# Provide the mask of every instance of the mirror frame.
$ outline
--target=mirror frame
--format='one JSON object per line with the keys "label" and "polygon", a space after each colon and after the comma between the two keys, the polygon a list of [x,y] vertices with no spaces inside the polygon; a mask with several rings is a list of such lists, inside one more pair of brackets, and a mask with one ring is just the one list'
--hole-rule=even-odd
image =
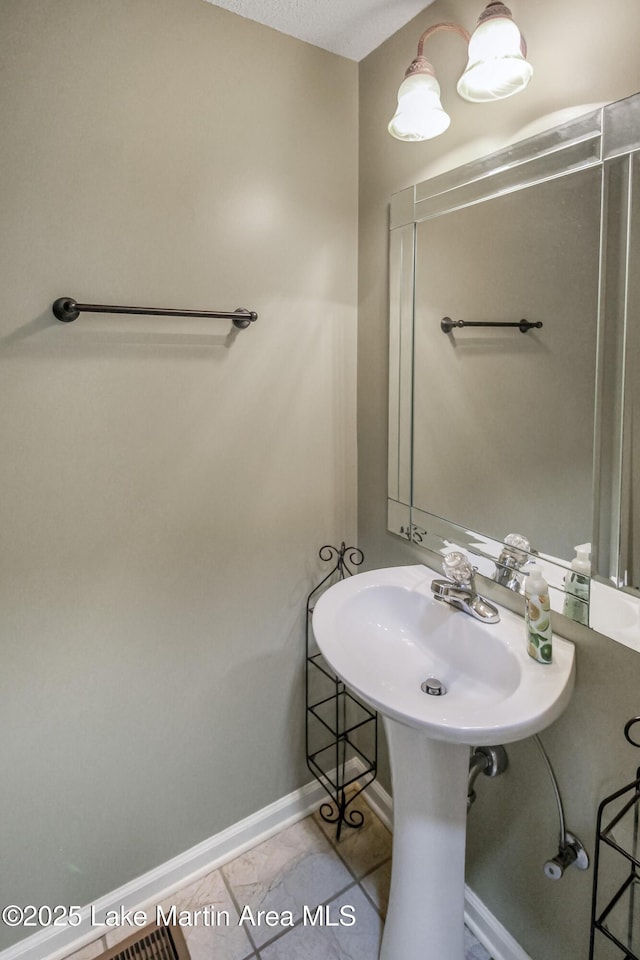
{"label": "mirror frame", "polygon": [[[628,535],[632,501],[632,458],[640,459],[640,438],[633,434],[631,418],[623,415],[632,405],[633,372],[630,354],[640,341],[631,339],[629,316],[640,316],[640,283],[633,281],[633,273],[640,274],[640,113],[640,93],[588,113],[487,156],[410,187],[392,196],[390,208],[389,286],[390,296],[388,496],[388,530],[440,555],[455,546],[469,551],[481,574],[492,578],[503,543],[481,533],[460,527],[455,521],[417,510],[412,501],[415,276],[417,223],[587,168],[601,169],[601,253],[597,318],[598,340],[596,363],[593,477],[592,568],[589,627],[640,651],[640,583],[628,582],[632,553]],[[542,556],[554,611],[562,612],[565,574],[570,563]],[[632,532],[637,545],[640,530]]]}

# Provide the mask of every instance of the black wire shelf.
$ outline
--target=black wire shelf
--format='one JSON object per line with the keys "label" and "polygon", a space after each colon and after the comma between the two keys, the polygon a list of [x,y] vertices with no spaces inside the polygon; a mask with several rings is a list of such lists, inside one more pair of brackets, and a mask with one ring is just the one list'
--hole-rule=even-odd
{"label": "black wire shelf", "polygon": [[376,779],[378,762],[377,713],[355,696],[335,674],[316,646],[312,626],[312,616],[315,602],[330,585],[352,575],[365,558],[357,547],[347,547],[343,541],[339,548],[325,544],[319,551],[320,560],[334,564],[328,574],[318,583],[307,597],[306,610],[306,697],[305,725],[307,766],[329,796],[329,801],[320,805],[319,814],[325,822],[336,825],[339,840],[343,826],[357,829],[364,824],[364,814],[351,806],[360,794]]}
{"label": "black wire shelf", "polygon": [[[594,870],[589,960],[598,960],[597,949],[600,943],[613,944],[617,947],[622,960],[640,960],[640,766],[636,772],[636,779],[603,799],[598,808]],[[625,725],[625,737],[633,746],[640,746],[631,736],[631,730],[635,724],[640,723],[640,717],[634,717]],[[606,957],[611,957],[609,948]],[[606,858],[606,869],[602,869]]]}

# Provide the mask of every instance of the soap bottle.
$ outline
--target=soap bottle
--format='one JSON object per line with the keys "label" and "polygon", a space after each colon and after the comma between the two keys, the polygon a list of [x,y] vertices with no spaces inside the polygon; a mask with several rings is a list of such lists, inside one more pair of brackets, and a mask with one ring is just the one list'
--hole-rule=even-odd
{"label": "soap bottle", "polygon": [[550,612],[549,589],[539,566],[531,565],[525,586],[525,618],[527,645],[527,651],[531,657],[541,663],[552,663],[552,636]]}
{"label": "soap bottle", "polygon": [[563,614],[577,622],[588,625],[589,617],[590,579],[591,568],[590,559],[591,543],[575,546],[576,555],[571,564],[571,570],[566,574],[564,583],[565,595],[563,607]]}

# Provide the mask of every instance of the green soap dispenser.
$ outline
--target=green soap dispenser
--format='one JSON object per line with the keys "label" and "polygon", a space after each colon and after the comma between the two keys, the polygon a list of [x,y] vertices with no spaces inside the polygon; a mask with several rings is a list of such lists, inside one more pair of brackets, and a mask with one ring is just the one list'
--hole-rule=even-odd
{"label": "green soap dispenser", "polygon": [[591,567],[590,560],[591,544],[587,543],[575,547],[576,555],[571,564],[571,569],[565,576],[564,584],[565,594],[563,609],[563,614],[577,622],[588,625],[589,619],[590,580]]}
{"label": "green soap dispenser", "polygon": [[549,587],[542,574],[541,568],[533,564],[529,569],[525,585],[525,618],[527,645],[527,652],[534,659],[541,663],[552,663],[552,635],[550,615]]}

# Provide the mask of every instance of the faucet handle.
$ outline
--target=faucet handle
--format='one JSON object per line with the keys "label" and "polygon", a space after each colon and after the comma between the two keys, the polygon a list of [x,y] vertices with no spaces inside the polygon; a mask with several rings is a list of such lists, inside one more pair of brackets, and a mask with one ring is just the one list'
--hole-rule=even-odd
{"label": "faucet handle", "polygon": [[468,557],[463,551],[451,551],[444,556],[443,561],[443,569],[446,576],[452,581],[458,585],[468,586],[473,584],[475,573],[475,569]]}
{"label": "faucet handle", "polygon": [[511,533],[505,537],[502,549],[499,557],[495,563],[495,571],[493,578],[496,582],[516,592],[522,592],[523,579],[522,574],[523,569],[529,561],[529,554],[531,547],[529,540],[521,534]]}
{"label": "faucet handle", "polygon": [[504,542],[504,546],[501,555],[501,560],[505,561],[509,559],[513,560],[518,567],[527,562],[528,554],[531,549],[530,541],[524,536],[516,533],[506,535]]}

